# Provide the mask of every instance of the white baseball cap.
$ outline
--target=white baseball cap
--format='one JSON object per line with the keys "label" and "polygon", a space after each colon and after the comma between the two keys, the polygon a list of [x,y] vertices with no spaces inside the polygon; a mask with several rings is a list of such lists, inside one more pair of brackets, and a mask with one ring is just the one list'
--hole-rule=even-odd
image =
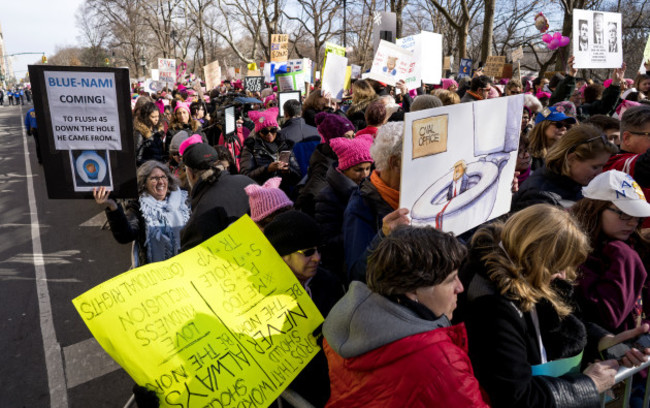
{"label": "white baseball cap", "polygon": [[597,176],[586,186],[582,188],[583,197],[592,199],[612,202],[622,211],[626,214],[635,217],[650,217],[650,205],[646,200],[645,196],[641,188],[635,180],[629,174],[616,170],[610,170],[602,173]]}

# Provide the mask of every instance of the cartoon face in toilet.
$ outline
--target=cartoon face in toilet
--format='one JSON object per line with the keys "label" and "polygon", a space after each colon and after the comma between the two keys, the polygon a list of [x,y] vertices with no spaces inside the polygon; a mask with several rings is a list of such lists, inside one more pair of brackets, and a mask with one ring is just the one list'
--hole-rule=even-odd
{"label": "cartoon face in toilet", "polygon": [[467,165],[464,160],[458,160],[454,165],[453,179],[448,189],[447,196],[447,200],[450,200],[468,189],[469,179],[468,175],[466,173]]}
{"label": "cartoon face in toilet", "polygon": [[395,76],[397,72],[395,68],[396,68],[396,63],[398,59],[397,57],[389,57],[391,56],[387,57],[386,67],[384,67],[382,71],[387,72],[391,75]]}
{"label": "cartoon face in toilet", "polygon": [[[516,161],[523,108],[523,95],[506,97],[466,104],[444,106],[426,111],[408,113],[405,119],[405,127],[400,206],[409,208],[413,225],[431,225],[444,231],[460,234],[488,220],[505,213],[510,209],[511,194],[510,190]],[[433,154],[421,151],[419,131],[424,123],[443,115],[448,118],[448,142],[446,148]],[[423,174],[436,175],[432,178],[422,177]]]}

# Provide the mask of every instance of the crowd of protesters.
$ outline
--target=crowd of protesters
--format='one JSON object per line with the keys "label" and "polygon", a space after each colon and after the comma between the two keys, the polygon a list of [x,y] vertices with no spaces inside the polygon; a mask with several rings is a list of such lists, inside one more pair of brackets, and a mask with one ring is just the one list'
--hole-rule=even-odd
{"label": "crowd of protesters", "polygon": [[[650,214],[650,87],[650,75],[624,78],[624,65],[603,82],[579,77],[570,57],[564,76],[494,80],[478,70],[472,78],[444,78],[440,85],[409,90],[401,80],[394,88],[370,79],[357,79],[341,101],[313,86],[302,101],[287,101],[279,118],[277,90],[270,85],[258,93],[245,92],[240,81],[226,81],[212,91],[179,83],[172,91],[149,94],[133,87],[134,136],[139,199],[119,205],[104,188],[95,191],[95,199],[106,211],[115,240],[133,244],[134,266],[167,259],[206,240],[246,213],[250,215],[309,294],[325,318],[320,353],[290,386],[315,406],[548,407],[600,407],[600,394],[612,387],[618,367],[640,365],[650,350],[630,347],[620,360],[601,359],[600,351],[648,332],[650,239],[643,228]],[[511,212],[457,237],[430,227],[410,227],[408,209],[399,208],[404,113],[513,95],[525,93]],[[236,106],[235,133],[226,134],[224,107]],[[643,397],[645,381],[634,381],[633,404]],[[147,406],[147,390],[136,388],[140,406]]]}

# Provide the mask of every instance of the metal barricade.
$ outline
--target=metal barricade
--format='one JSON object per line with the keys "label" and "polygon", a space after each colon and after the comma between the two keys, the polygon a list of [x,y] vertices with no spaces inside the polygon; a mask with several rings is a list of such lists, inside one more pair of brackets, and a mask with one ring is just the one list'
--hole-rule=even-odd
{"label": "metal barricade", "polygon": [[[617,384],[625,380],[625,387],[623,397],[623,406],[628,408],[632,389],[632,384],[633,376],[639,372],[644,370],[650,367],[650,358],[646,362],[639,366],[630,368],[624,367],[620,367],[615,377],[615,383]],[[649,374],[646,381],[643,407],[648,408],[650,400],[650,376]],[[601,407],[606,407],[606,394],[601,394]]]}

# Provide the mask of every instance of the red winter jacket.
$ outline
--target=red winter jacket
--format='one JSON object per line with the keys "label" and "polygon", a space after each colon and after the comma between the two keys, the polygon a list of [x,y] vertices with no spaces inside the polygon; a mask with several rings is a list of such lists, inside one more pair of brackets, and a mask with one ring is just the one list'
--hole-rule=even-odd
{"label": "red winter jacket", "polygon": [[455,408],[470,407],[489,407],[487,396],[480,387],[475,377],[467,352],[467,336],[464,323],[409,336],[393,342],[357,357],[345,359],[337,354],[324,339],[323,345],[328,361],[331,386],[331,396],[326,406],[331,408],[342,407],[451,407]]}

